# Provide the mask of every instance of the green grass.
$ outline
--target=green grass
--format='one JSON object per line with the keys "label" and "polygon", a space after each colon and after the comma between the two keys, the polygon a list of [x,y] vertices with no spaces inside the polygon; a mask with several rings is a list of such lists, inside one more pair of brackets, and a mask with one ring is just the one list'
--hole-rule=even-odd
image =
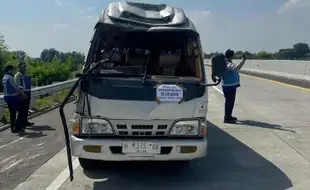
{"label": "green grass", "polygon": [[[53,99],[53,95],[51,95],[41,98],[38,97],[36,100],[36,107],[38,111],[44,109],[49,108],[55,104],[62,102],[68,93],[69,91],[67,88],[56,93],[54,98]],[[8,108],[4,108],[4,117],[2,120],[3,123],[9,123],[10,121],[9,112]],[[76,90],[74,94],[76,97],[77,93]]]}

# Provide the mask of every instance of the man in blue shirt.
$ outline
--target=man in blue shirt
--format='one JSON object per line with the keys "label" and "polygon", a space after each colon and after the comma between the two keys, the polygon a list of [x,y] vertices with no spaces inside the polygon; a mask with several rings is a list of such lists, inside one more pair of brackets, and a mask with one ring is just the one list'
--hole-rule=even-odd
{"label": "man in blue shirt", "polygon": [[[8,65],[4,68],[5,74],[2,80],[4,96],[4,99],[8,106],[10,114],[10,123],[11,131],[12,133],[21,132],[25,132],[22,128],[24,119],[23,116],[22,111],[23,113],[22,107],[19,106],[20,102],[25,98],[25,95],[22,90],[15,82],[13,78],[13,74],[15,69],[13,65]],[[18,117],[16,121],[16,115],[18,111]]]}
{"label": "man in blue shirt", "polygon": [[239,72],[244,65],[246,60],[246,57],[243,53],[242,57],[242,61],[238,64],[234,64],[232,61],[234,56],[234,51],[229,49],[225,52],[225,55],[227,63],[227,70],[223,77],[222,78],[222,87],[225,99],[225,112],[224,123],[228,123],[235,124],[237,120],[237,118],[232,116],[232,114],[235,102],[237,88],[240,87],[240,79]]}
{"label": "man in blue shirt", "polygon": [[26,65],[24,61],[21,61],[19,64],[19,72],[16,73],[14,77],[15,83],[19,86],[23,88],[23,91],[27,97],[23,103],[20,105],[23,107],[24,111],[24,123],[23,128],[26,128],[26,126],[30,126],[35,124],[33,123],[28,121],[28,113],[30,105],[31,97],[31,78],[26,75],[25,76],[26,70]]}

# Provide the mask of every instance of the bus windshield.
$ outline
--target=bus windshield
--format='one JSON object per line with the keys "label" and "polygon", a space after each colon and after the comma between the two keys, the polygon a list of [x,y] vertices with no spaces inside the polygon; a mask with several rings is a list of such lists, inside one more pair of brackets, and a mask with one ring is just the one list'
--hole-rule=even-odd
{"label": "bus windshield", "polygon": [[140,75],[140,74],[165,76],[184,77],[193,77],[201,79],[202,72],[201,63],[203,61],[199,47],[198,36],[191,33],[185,32],[126,32],[125,37],[118,39],[114,36],[105,36],[98,39],[99,47],[93,52],[94,62],[106,59],[109,57],[109,52],[114,46],[116,48],[111,59],[111,64],[106,64],[101,68],[100,73],[110,73],[135,74]]}

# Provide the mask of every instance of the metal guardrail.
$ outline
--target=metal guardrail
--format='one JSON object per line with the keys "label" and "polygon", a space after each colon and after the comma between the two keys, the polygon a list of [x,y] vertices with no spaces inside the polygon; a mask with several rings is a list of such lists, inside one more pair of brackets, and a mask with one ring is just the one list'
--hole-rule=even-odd
{"label": "metal guardrail", "polygon": [[[272,69],[268,67],[275,65],[276,71],[277,69],[280,73],[282,68],[283,69],[285,65],[289,64],[289,69],[287,69],[287,70],[289,74],[292,70],[293,66],[297,68],[294,70],[302,70],[302,74],[306,75],[310,75],[310,61],[291,61],[269,60],[248,60],[246,65],[245,66],[246,69],[251,69],[268,70],[272,70]],[[73,79],[45,86],[44,86],[32,88],[32,98],[35,98],[40,96],[41,95],[48,94],[72,87],[72,86],[77,79]],[[0,108],[6,105],[3,95],[0,95]],[[211,61],[207,59],[205,61],[207,64]]]}
{"label": "metal guardrail", "polygon": [[[71,79],[66,81],[60,82],[53,84],[39,87],[33,88],[31,91],[31,97],[34,98],[38,97],[45,94],[50,94],[59,91],[63,89],[67,89],[73,86],[77,79]],[[4,100],[4,96],[2,95],[0,95],[0,107],[2,107],[6,105],[6,103]]]}

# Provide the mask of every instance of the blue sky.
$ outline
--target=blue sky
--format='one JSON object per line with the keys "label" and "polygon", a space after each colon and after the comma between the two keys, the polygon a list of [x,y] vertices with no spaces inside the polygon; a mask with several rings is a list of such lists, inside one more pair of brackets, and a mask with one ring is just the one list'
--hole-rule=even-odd
{"label": "blue sky", "polygon": [[[261,50],[276,51],[280,48],[290,47],[297,42],[306,42],[310,44],[310,0],[190,0],[168,0],[162,1],[146,0],[143,2],[162,3],[168,3],[183,8],[186,12],[188,17],[192,19],[201,35],[201,39],[203,46],[205,52],[218,51],[224,51],[228,48],[256,52]],[[61,51],[76,51],[87,52],[93,28],[97,17],[101,11],[112,0],[5,0],[1,0],[0,13],[0,34],[4,35],[8,45],[13,49],[21,49],[27,52],[31,56],[39,56],[41,51],[45,48],[55,48]]]}

